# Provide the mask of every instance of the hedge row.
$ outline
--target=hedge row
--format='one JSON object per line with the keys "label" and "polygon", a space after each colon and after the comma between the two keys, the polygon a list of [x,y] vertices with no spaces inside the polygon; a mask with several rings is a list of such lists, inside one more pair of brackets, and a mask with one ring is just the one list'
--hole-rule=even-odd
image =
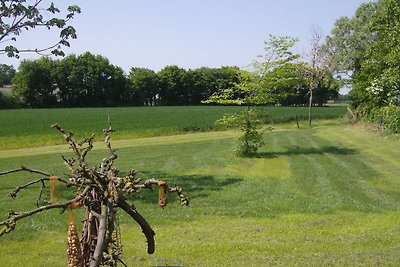
{"label": "hedge row", "polygon": [[400,107],[396,106],[390,106],[369,108],[358,106],[357,111],[358,117],[363,121],[373,124],[376,124],[381,127],[385,129],[394,133],[400,133]]}

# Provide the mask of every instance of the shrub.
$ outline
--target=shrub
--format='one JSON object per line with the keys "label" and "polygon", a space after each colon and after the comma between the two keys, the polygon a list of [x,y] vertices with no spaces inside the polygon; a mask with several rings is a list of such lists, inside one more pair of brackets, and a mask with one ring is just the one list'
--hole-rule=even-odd
{"label": "shrub", "polygon": [[254,156],[260,147],[264,144],[263,139],[262,123],[261,119],[265,116],[265,112],[261,109],[259,109],[252,107],[247,107],[242,113],[238,114],[226,114],[220,119],[215,122],[217,126],[229,128],[230,127],[240,127],[242,134],[236,141],[236,145],[234,151],[236,155],[244,157],[249,157]]}
{"label": "shrub", "polygon": [[379,116],[382,116],[382,127],[387,130],[394,133],[400,133],[400,107],[396,106],[372,107],[360,106],[357,108],[357,112],[361,120],[372,124],[376,124]]}
{"label": "shrub", "polygon": [[17,106],[15,101],[11,96],[0,91],[0,109],[16,108],[15,107]]}

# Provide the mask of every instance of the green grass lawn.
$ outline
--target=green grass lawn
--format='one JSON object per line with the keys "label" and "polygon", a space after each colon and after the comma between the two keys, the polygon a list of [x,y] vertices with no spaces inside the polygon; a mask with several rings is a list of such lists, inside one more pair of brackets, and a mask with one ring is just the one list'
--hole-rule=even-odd
{"label": "green grass lawn", "polygon": [[[334,121],[315,121],[313,128],[303,127],[297,129],[292,125],[276,126],[274,131],[265,134],[265,143],[257,158],[238,158],[233,155],[234,139],[239,133],[234,131],[190,133],[183,135],[155,137],[113,141],[113,146],[118,149],[117,167],[125,172],[133,168],[137,169],[143,178],[155,177],[173,181],[182,186],[191,198],[191,207],[180,207],[177,199],[172,196],[169,206],[163,210],[157,207],[157,192],[143,191],[129,199],[156,230],[156,254],[147,256],[145,239],[137,225],[124,214],[119,214],[125,254],[124,261],[130,266],[151,266],[164,265],[199,266],[400,266],[400,145],[398,136],[386,136]],[[0,256],[3,266],[66,266],[67,214],[59,215],[58,211],[51,211],[30,218],[18,224],[15,231],[0,238]],[[15,168],[22,164],[31,167],[50,171],[60,176],[66,174],[61,157],[70,153],[66,145],[0,151],[0,170]],[[39,188],[21,192],[15,201],[6,195],[11,189],[29,180],[33,175],[18,173],[0,177],[0,215],[4,217],[9,209],[24,210],[34,207]],[[88,160],[94,164],[106,154],[102,143],[97,143]],[[63,197],[72,196],[73,192],[62,190]],[[79,221],[81,211],[75,211],[75,219]]]}
{"label": "green grass lawn", "polygon": [[[98,138],[102,138],[102,129],[107,127],[108,116],[117,132],[113,137],[120,140],[141,137],[168,135],[191,132],[217,130],[214,123],[226,113],[236,113],[241,111],[244,107],[232,106],[183,106],[181,107],[139,107],[117,108],[84,108],[62,109],[34,109],[0,110],[0,149],[20,148],[30,146],[38,146],[60,144],[64,141],[50,126],[54,123],[58,123],[65,128],[77,134],[80,139],[89,136],[94,132]],[[269,122],[279,123],[293,120],[296,115],[301,119],[305,119],[309,110],[305,107],[264,107],[270,117],[264,118]],[[346,107],[314,107],[314,117],[320,119],[337,118],[345,114]]]}

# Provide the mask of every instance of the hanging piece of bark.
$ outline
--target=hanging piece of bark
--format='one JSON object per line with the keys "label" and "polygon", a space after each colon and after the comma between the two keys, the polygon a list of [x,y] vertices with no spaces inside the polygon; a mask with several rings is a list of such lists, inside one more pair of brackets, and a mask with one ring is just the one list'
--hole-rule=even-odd
{"label": "hanging piece of bark", "polygon": [[158,203],[159,207],[164,208],[167,206],[168,202],[167,188],[166,183],[165,181],[161,181],[161,179],[158,183],[159,189],[159,194]]}
{"label": "hanging piece of bark", "polygon": [[50,177],[49,175],[50,183],[50,202],[53,203],[60,203],[60,192],[58,189],[58,177],[56,176],[51,175]]}

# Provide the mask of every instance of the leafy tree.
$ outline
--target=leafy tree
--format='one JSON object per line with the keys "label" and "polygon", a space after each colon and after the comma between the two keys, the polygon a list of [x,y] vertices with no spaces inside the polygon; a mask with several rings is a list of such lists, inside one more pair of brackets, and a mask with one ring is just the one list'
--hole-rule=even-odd
{"label": "leafy tree", "polygon": [[94,55],[88,52],[78,56],[72,54],[61,60],[54,61],[46,57],[33,61],[23,61],[20,66],[19,70],[15,77],[12,88],[13,93],[22,104],[33,107],[51,107],[56,105],[72,107],[83,106],[114,106],[126,104],[128,100],[128,84],[126,78],[122,69],[110,64],[107,59],[99,55]]}
{"label": "leafy tree", "polygon": [[127,94],[127,82],[122,69],[111,64],[108,59],[98,55],[94,55],[88,52],[78,56],[74,55],[68,56],[59,62],[54,72],[55,80],[59,91],[60,103],[66,106],[113,106],[120,105],[126,102]]}
{"label": "leafy tree", "polygon": [[377,9],[377,3],[375,2],[361,4],[353,18],[343,17],[336,20],[335,25],[327,39],[324,49],[329,53],[330,62],[330,66],[335,72],[338,77],[346,84],[350,83],[355,74],[360,71],[362,63],[367,57],[366,53],[375,38],[371,31],[369,24]]}
{"label": "leafy tree", "polygon": [[239,126],[243,134],[237,139],[236,146],[234,150],[235,154],[246,157],[253,156],[255,155],[259,147],[263,146],[263,132],[261,131],[259,114],[253,106],[253,105],[258,104],[263,102],[264,98],[258,94],[259,90],[259,83],[254,82],[255,75],[247,71],[241,71],[239,76],[240,82],[231,88],[225,89],[211,95],[209,99],[202,102],[207,103],[214,103],[226,105],[246,105],[246,109],[241,114],[230,116],[225,115],[221,120],[229,126]]}
{"label": "leafy tree", "polygon": [[265,74],[264,77],[265,83],[264,81],[265,90],[270,92],[275,103],[286,106],[295,105],[302,105],[307,104],[308,100],[306,93],[307,84],[305,79],[300,74],[299,68],[304,68],[304,63],[288,63],[284,65],[277,67],[273,70]]}
{"label": "leafy tree", "polygon": [[340,84],[337,79],[333,77],[332,73],[331,73],[327,70],[325,73],[324,77],[321,81],[318,86],[314,91],[314,103],[318,105],[319,106],[323,106],[328,100],[332,100],[338,98],[339,94]]}
{"label": "leafy tree", "polygon": [[185,105],[187,102],[187,93],[185,83],[185,78],[186,70],[175,65],[167,66],[158,72],[157,75],[159,79],[160,87],[160,104],[165,105]]}
{"label": "leafy tree", "polygon": [[[68,23],[75,15],[81,12],[80,8],[76,5],[72,5],[67,8],[66,12],[62,15],[60,10],[51,2],[49,5],[45,6],[45,1],[41,0],[24,1],[20,0],[3,0],[0,4],[0,44],[9,44],[4,47],[0,48],[0,54],[5,54],[10,57],[19,57],[19,53],[26,52],[30,52],[41,53],[49,51],[54,55],[65,55],[61,47],[70,47],[69,40],[77,37],[75,28],[68,24]],[[38,48],[29,47],[25,48],[18,48],[14,43],[23,32],[31,30],[36,28],[45,28],[50,29],[55,28],[60,29],[59,40],[53,44],[49,45],[48,47]]]}
{"label": "leafy tree", "polygon": [[239,77],[239,82],[234,87],[218,91],[211,96],[205,103],[229,104],[246,105],[246,108],[240,118],[242,134],[239,138],[235,150],[236,153],[242,156],[250,156],[255,155],[259,147],[263,144],[262,139],[263,132],[260,129],[259,124],[260,122],[258,114],[252,106],[260,104],[271,103],[275,101],[273,92],[276,88],[270,85],[269,74],[278,68],[290,63],[299,57],[290,50],[298,40],[290,37],[278,37],[270,35],[265,42],[264,54],[259,56],[259,60],[254,61],[252,65],[253,69],[252,72],[246,71],[241,71]]}
{"label": "leafy tree", "polygon": [[273,70],[278,67],[294,61],[296,59],[300,56],[292,51],[293,46],[298,42],[299,39],[288,36],[274,36],[270,34],[267,39],[264,43],[264,54],[258,55],[259,60],[255,60],[252,65],[253,65],[253,71],[258,74],[259,77],[263,77],[267,73]]}
{"label": "leafy tree", "polygon": [[57,101],[55,93],[55,81],[51,73],[54,68],[54,61],[46,57],[43,57],[38,60],[33,61],[27,60],[22,61],[20,65],[17,73],[14,78],[12,86],[12,93],[17,100],[23,105],[30,107],[51,107],[56,105]]}
{"label": "leafy tree", "polygon": [[398,48],[400,47],[400,3],[395,0],[382,0],[377,2],[378,8],[371,19],[370,26],[371,31],[375,37],[373,42],[367,51],[366,55],[366,59],[363,63],[360,76],[368,82],[367,90],[367,98],[363,99],[371,105],[376,107],[387,106],[397,106],[400,98],[400,52]]}
{"label": "leafy tree", "polygon": [[338,78],[345,84],[351,84],[352,88],[350,96],[355,107],[362,105],[367,102],[372,98],[376,98],[365,88],[371,87],[373,79],[368,74],[376,71],[372,69],[377,66],[375,63],[371,64],[369,52],[380,48],[375,45],[380,35],[370,26],[383,2],[381,1],[367,3],[361,4],[352,18],[345,17],[341,18],[336,21],[335,26],[328,37],[324,48],[329,54],[330,67],[334,70]]}
{"label": "leafy tree", "polygon": [[157,74],[152,70],[144,68],[131,68],[128,78],[130,82],[131,88],[130,98],[132,102],[130,103],[135,103],[140,105],[153,106],[157,105],[157,98],[159,91],[159,82]]}
{"label": "leafy tree", "polygon": [[352,88],[350,95],[355,107],[361,106],[378,107],[389,105],[397,105],[400,92],[399,63],[400,57],[400,53],[397,48],[400,44],[400,11],[399,2],[395,0],[380,0],[378,1],[361,5],[357,10],[354,18],[342,18],[337,21],[335,27],[332,31],[332,36],[328,39],[327,46],[330,53],[331,62],[338,63],[335,65],[339,71],[350,73]]}
{"label": "leafy tree", "polygon": [[287,67],[285,66],[292,63],[300,56],[291,51],[292,47],[296,44],[297,39],[286,36],[280,37],[269,35],[268,39],[265,42],[264,54],[258,56],[259,59],[254,61],[251,67],[251,71],[242,71],[237,74],[238,82],[232,87],[223,89],[213,94],[207,102],[213,102],[223,104],[254,105],[272,103],[277,100],[277,82],[281,82],[278,77],[273,77],[272,73],[275,71],[277,73]]}
{"label": "leafy tree", "polygon": [[195,105],[199,104],[203,101],[207,100],[212,94],[217,92],[221,90],[228,89],[234,87],[239,81],[239,75],[240,71],[238,67],[233,67],[226,66],[219,68],[211,68],[203,67],[193,70],[189,70],[185,75],[185,83],[187,95],[187,104],[191,105]]}
{"label": "leafy tree", "polygon": [[194,70],[188,70],[186,73],[184,78],[187,96],[187,105],[198,105],[202,100],[206,100],[211,94],[211,92],[215,91],[216,74],[216,69],[206,67],[202,67]]}
{"label": "leafy tree", "polygon": [[16,73],[16,71],[12,65],[0,64],[0,86],[9,85],[10,85],[12,80]]}

